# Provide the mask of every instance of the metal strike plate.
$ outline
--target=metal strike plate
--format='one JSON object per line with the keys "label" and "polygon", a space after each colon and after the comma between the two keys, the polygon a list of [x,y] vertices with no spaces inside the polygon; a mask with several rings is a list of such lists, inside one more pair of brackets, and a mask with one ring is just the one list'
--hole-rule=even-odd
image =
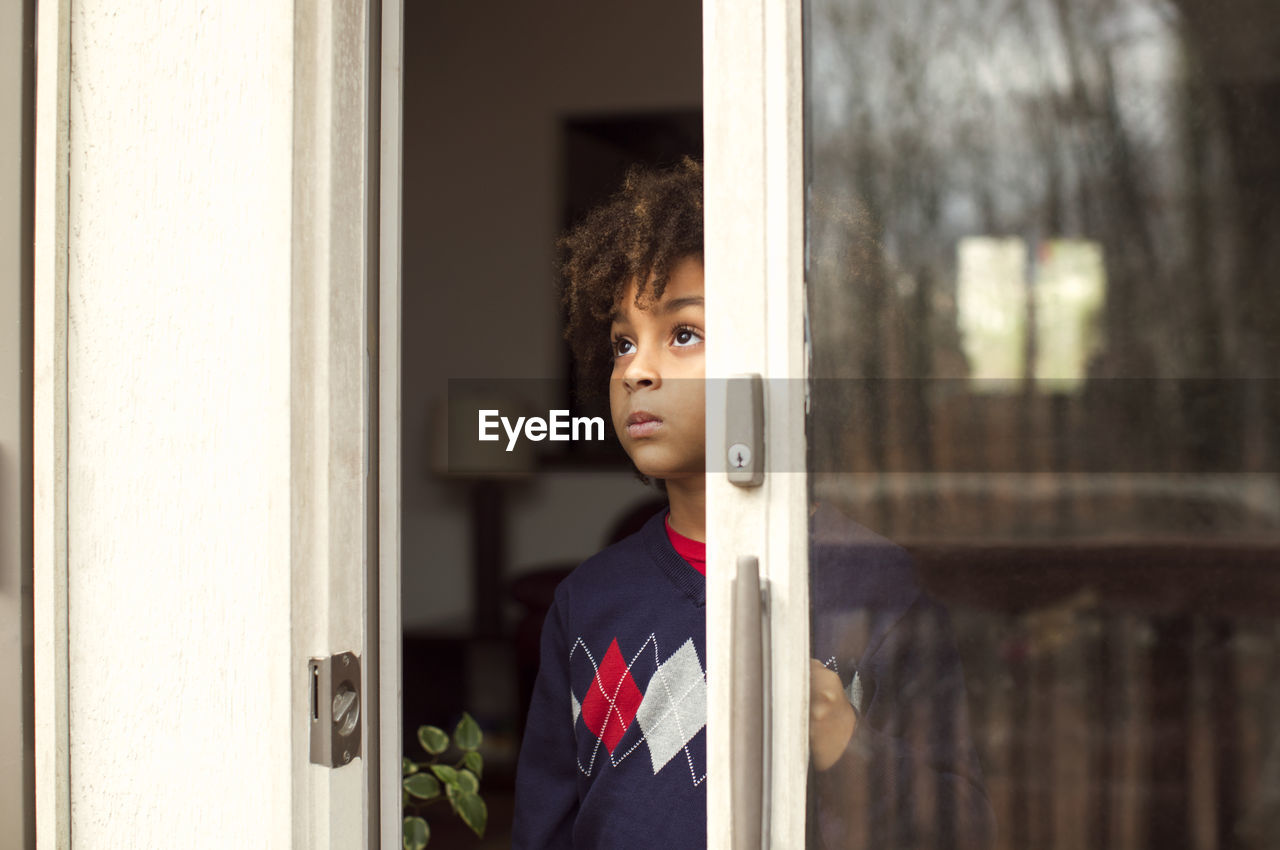
{"label": "metal strike plate", "polygon": [[346,652],[326,658],[313,658],[309,660],[308,673],[310,689],[310,763],[334,767],[343,767],[361,754],[361,712],[362,708],[360,658],[352,653]]}
{"label": "metal strike plate", "polygon": [[744,487],[761,486],[764,478],[764,433],[763,382],[760,374],[751,374],[728,377],[726,389],[726,460],[729,483]]}

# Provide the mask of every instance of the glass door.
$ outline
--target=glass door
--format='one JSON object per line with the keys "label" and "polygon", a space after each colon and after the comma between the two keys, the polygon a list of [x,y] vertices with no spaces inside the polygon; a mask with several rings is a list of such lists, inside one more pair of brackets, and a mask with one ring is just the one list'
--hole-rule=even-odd
{"label": "glass door", "polygon": [[806,0],[803,11],[804,303],[810,350],[806,361],[810,699],[806,715],[772,716],[774,736],[809,718],[804,830],[809,848],[1259,848],[1280,846],[1280,400],[1276,380],[1280,356],[1280,6],[1192,0],[958,0]]}

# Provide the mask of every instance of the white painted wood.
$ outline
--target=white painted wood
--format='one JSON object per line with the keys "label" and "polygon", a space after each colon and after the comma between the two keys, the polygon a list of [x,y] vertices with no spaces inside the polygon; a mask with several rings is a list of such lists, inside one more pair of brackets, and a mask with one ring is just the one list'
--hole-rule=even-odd
{"label": "white painted wood", "polygon": [[68,145],[70,74],[70,0],[46,0],[37,5],[37,31],[33,342],[33,647],[37,844],[43,850],[71,847],[67,616],[67,393]]}
{"label": "white painted wood", "polygon": [[381,843],[383,850],[399,850],[402,846],[401,774],[403,706],[401,596],[401,384],[401,263],[404,16],[403,0],[382,0],[381,6],[379,208],[379,329],[378,362],[379,432],[378,436],[379,602],[380,773]]}
{"label": "white painted wood", "polygon": [[[152,9],[88,0],[65,1],[39,5],[34,439],[38,829],[40,847],[366,848],[378,818],[367,810],[369,758],[336,770],[309,765],[307,658],[349,649],[363,655],[369,600],[366,523],[368,287],[368,7],[263,5],[237,0]],[[364,717],[369,757],[377,753],[377,715]]]}
{"label": "white painted wood", "polygon": [[291,494],[292,177],[294,56],[292,9],[243,2],[203,3],[165,9],[76,0],[71,32],[70,157],[67,376],[67,633],[69,665],[71,844],[58,847],[164,846],[221,847],[290,847],[296,841],[290,731],[298,725],[290,692],[292,591]]}
{"label": "white painted wood", "polygon": [[[764,162],[762,4],[745,0],[703,0],[704,119],[704,206],[707,337],[714,342],[707,349],[707,446],[709,470],[728,451],[724,432],[725,378],[737,372],[764,371],[765,293],[764,216],[752,213],[763,210],[765,200],[761,169]],[[729,850],[734,835],[730,777],[735,769],[753,769],[736,761],[731,744],[732,583],[738,555],[764,554],[767,541],[763,522],[771,476],[761,488],[746,491],[729,484],[723,474],[707,475],[707,606],[706,629],[708,696],[707,838],[709,850]]]}
{"label": "white painted wood", "polygon": [[772,481],[768,500],[766,574],[770,587],[772,712],[770,717],[771,783],[768,793],[769,846],[780,849],[804,847],[809,747],[808,729],[809,665],[809,546],[804,394],[806,375],[804,332],[804,215],[802,51],[802,1],[765,2],[764,57],[766,240],[767,249],[766,334],[769,386],[766,415]]}
{"label": "white painted wood", "polygon": [[[736,764],[729,743],[729,584],[738,554],[758,554],[771,597],[771,698],[766,716],[770,731],[765,813],[766,847],[792,848],[804,845],[805,787],[808,756],[808,590],[807,501],[804,456],[803,242],[801,57],[800,0],[772,3],[755,0],[709,0],[703,4],[706,256],[708,315],[708,450],[708,617],[707,622],[709,701],[708,843],[711,848],[729,847],[732,821],[728,777],[732,771],[760,767]],[[723,431],[724,376],[757,371],[766,378],[766,482],[761,488],[743,490],[727,483],[720,458],[727,452]]]}
{"label": "white painted wood", "polygon": [[[295,43],[293,169],[292,408],[292,535],[293,597],[292,640],[293,712],[303,718],[309,709],[309,686],[305,659],[348,650],[365,657],[368,594],[377,590],[369,581],[366,474],[370,439],[365,401],[369,394],[367,288],[378,284],[367,278],[369,157],[369,6],[362,4],[305,4],[295,7]],[[295,845],[312,849],[366,847],[379,812],[366,804],[377,755],[377,715],[364,712],[363,757],[337,770],[307,763],[309,735],[306,725],[293,726],[294,786],[305,804],[294,806]],[[366,671],[365,693],[378,686]]]}

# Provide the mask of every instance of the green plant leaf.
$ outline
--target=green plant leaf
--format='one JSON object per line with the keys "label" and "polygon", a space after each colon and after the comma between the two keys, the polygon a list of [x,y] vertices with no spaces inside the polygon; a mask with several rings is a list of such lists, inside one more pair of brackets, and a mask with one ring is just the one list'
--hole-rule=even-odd
{"label": "green plant leaf", "polygon": [[479,778],[482,777],[483,769],[483,757],[478,751],[467,751],[464,755],[463,760],[465,767],[472,772]]}
{"label": "green plant leaf", "polygon": [[457,746],[463,750],[474,750],[479,747],[483,736],[479,726],[469,713],[464,712],[455,730],[454,739]]}
{"label": "green plant leaf", "polygon": [[487,807],[478,794],[467,792],[458,793],[455,803],[455,810],[463,820],[479,837],[483,837],[487,822]]}
{"label": "green plant leaf", "polygon": [[427,845],[430,834],[429,827],[426,821],[419,817],[409,817],[404,819],[404,827],[403,844],[404,850],[423,850]]}
{"label": "green plant leaf", "polygon": [[405,790],[414,797],[425,800],[437,797],[441,790],[440,785],[435,777],[421,773],[403,779],[403,785]]}
{"label": "green plant leaf", "polygon": [[462,791],[470,793],[476,793],[479,789],[479,782],[477,777],[468,770],[465,769],[458,772],[458,786]]}
{"label": "green plant leaf", "polygon": [[409,776],[418,772],[419,768],[417,764],[406,757],[402,759],[402,776]]}
{"label": "green plant leaf", "polygon": [[431,765],[430,769],[440,781],[450,786],[458,786],[458,772],[452,767],[445,765]]}
{"label": "green plant leaf", "polygon": [[446,795],[451,808],[456,814],[458,810],[457,805],[458,796],[463,793],[460,788],[454,785],[446,785]]}
{"label": "green plant leaf", "polygon": [[417,735],[420,744],[427,753],[433,755],[438,755],[448,749],[448,737],[445,732],[437,727],[428,725],[419,727]]}

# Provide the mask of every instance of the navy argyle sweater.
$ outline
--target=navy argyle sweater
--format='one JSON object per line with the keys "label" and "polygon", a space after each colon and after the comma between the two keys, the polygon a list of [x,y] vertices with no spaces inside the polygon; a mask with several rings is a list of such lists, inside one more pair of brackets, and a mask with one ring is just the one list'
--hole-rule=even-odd
{"label": "navy argyle sweater", "polygon": [[674,551],[664,529],[665,507],[636,533],[589,558],[559,585],[542,631],[540,664],[518,764],[513,848],[694,848],[706,844],[706,778],[705,579]]}
{"label": "navy argyle sweater", "polygon": [[[706,847],[706,781],[705,579],[676,553],[665,531],[665,507],[636,533],[586,560],[558,587],[541,636],[541,661],[517,769],[513,848],[658,848],[670,850]],[[958,662],[942,611],[916,588],[905,552],[828,509],[820,509],[813,521],[813,654],[840,675],[860,720],[844,756],[828,771],[810,773],[810,847],[985,847],[992,831],[990,811],[968,740]]]}

